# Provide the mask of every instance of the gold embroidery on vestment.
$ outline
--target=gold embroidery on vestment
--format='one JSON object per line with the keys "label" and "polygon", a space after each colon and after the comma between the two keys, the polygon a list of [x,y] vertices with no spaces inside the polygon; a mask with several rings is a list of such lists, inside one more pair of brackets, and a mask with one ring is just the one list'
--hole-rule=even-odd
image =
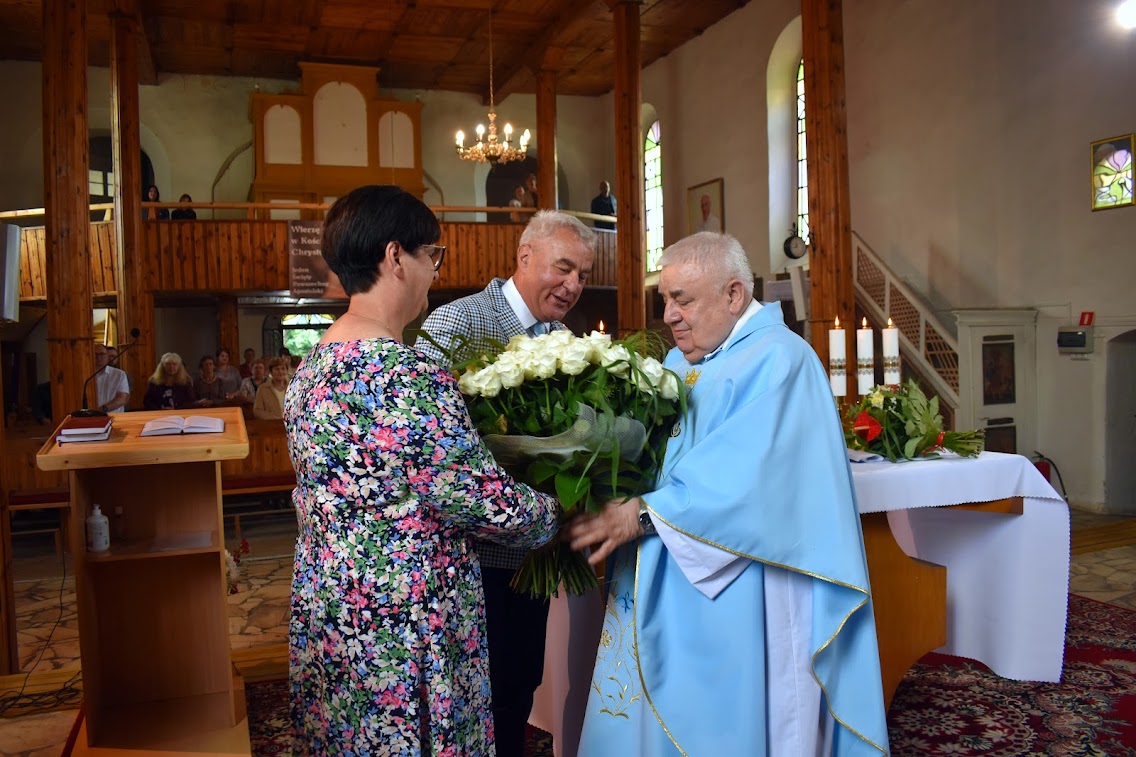
{"label": "gold embroidery on vestment", "polygon": [[608,596],[599,652],[592,680],[592,689],[599,695],[601,706],[599,713],[629,719],[628,711],[633,703],[639,699],[642,693],[638,671],[630,669],[624,662],[638,659],[633,628],[634,613],[631,605],[621,614],[618,604],[622,600],[615,592],[616,584],[612,583],[612,591]]}

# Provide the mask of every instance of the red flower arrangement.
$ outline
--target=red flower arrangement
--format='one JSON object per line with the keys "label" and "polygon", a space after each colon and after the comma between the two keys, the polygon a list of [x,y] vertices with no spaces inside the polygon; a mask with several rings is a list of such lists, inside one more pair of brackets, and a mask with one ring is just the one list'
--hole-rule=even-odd
{"label": "red flower arrangement", "polygon": [[984,432],[979,430],[971,431],[945,431],[940,413],[938,396],[929,400],[913,380],[904,385],[896,386],[878,386],[847,409],[844,418],[846,443],[849,448],[878,454],[893,462],[904,459],[929,458],[938,457],[941,451],[948,451],[964,457],[975,457],[984,449]]}

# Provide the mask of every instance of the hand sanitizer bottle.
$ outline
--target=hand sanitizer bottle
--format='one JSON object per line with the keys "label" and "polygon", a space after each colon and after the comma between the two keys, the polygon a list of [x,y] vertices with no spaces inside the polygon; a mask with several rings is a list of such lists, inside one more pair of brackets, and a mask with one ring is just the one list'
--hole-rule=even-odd
{"label": "hand sanitizer bottle", "polygon": [[93,512],[86,520],[87,549],[91,552],[105,552],[109,547],[109,525],[107,517],[101,511],[100,506],[96,504],[93,508]]}

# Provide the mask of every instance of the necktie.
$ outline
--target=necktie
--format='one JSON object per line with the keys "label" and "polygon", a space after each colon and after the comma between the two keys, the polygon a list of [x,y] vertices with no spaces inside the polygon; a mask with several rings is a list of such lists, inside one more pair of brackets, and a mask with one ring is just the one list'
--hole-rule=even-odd
{"label": "necktie", "polygon": [[548,328],[546,323],[541,322],[537,322],[530,328],[531,334],[533,337],[539,336],[548,332]]}

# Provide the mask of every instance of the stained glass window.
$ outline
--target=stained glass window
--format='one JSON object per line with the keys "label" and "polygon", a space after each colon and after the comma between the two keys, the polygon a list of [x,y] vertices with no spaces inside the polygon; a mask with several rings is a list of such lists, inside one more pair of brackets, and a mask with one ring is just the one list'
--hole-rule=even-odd
{"label": "stained glass window", "polygon": [[1126,136],[1093,143],[1093,209],[1124,206],[1133,204],[1133,135]]}
{"label": "stained glass window", "polygon": [[658,270],[664,244],[663,229],[663,206],[660,134],[660,121],[655,121],[651,126],[645,139],[644,156],[646,251],[646,271],[651,272]]}
{"label": "stained glass window", "polygon": [[810,241],[810,232],[808,212],[808,186],[806,140],[805,102],[804,64],[802,59],[797,69],[796,82],[797,104],[797,204],[796,223],[798,236],[808,245]]}
{"label": "stained glass window", "polygon": [[292,355],[302,356],[307,354],[315,344],[319,342],[327,328],[334,322],[334,317],[330,314],[291,314],[281,317],[282,337],[282,342],[289,350]]}

